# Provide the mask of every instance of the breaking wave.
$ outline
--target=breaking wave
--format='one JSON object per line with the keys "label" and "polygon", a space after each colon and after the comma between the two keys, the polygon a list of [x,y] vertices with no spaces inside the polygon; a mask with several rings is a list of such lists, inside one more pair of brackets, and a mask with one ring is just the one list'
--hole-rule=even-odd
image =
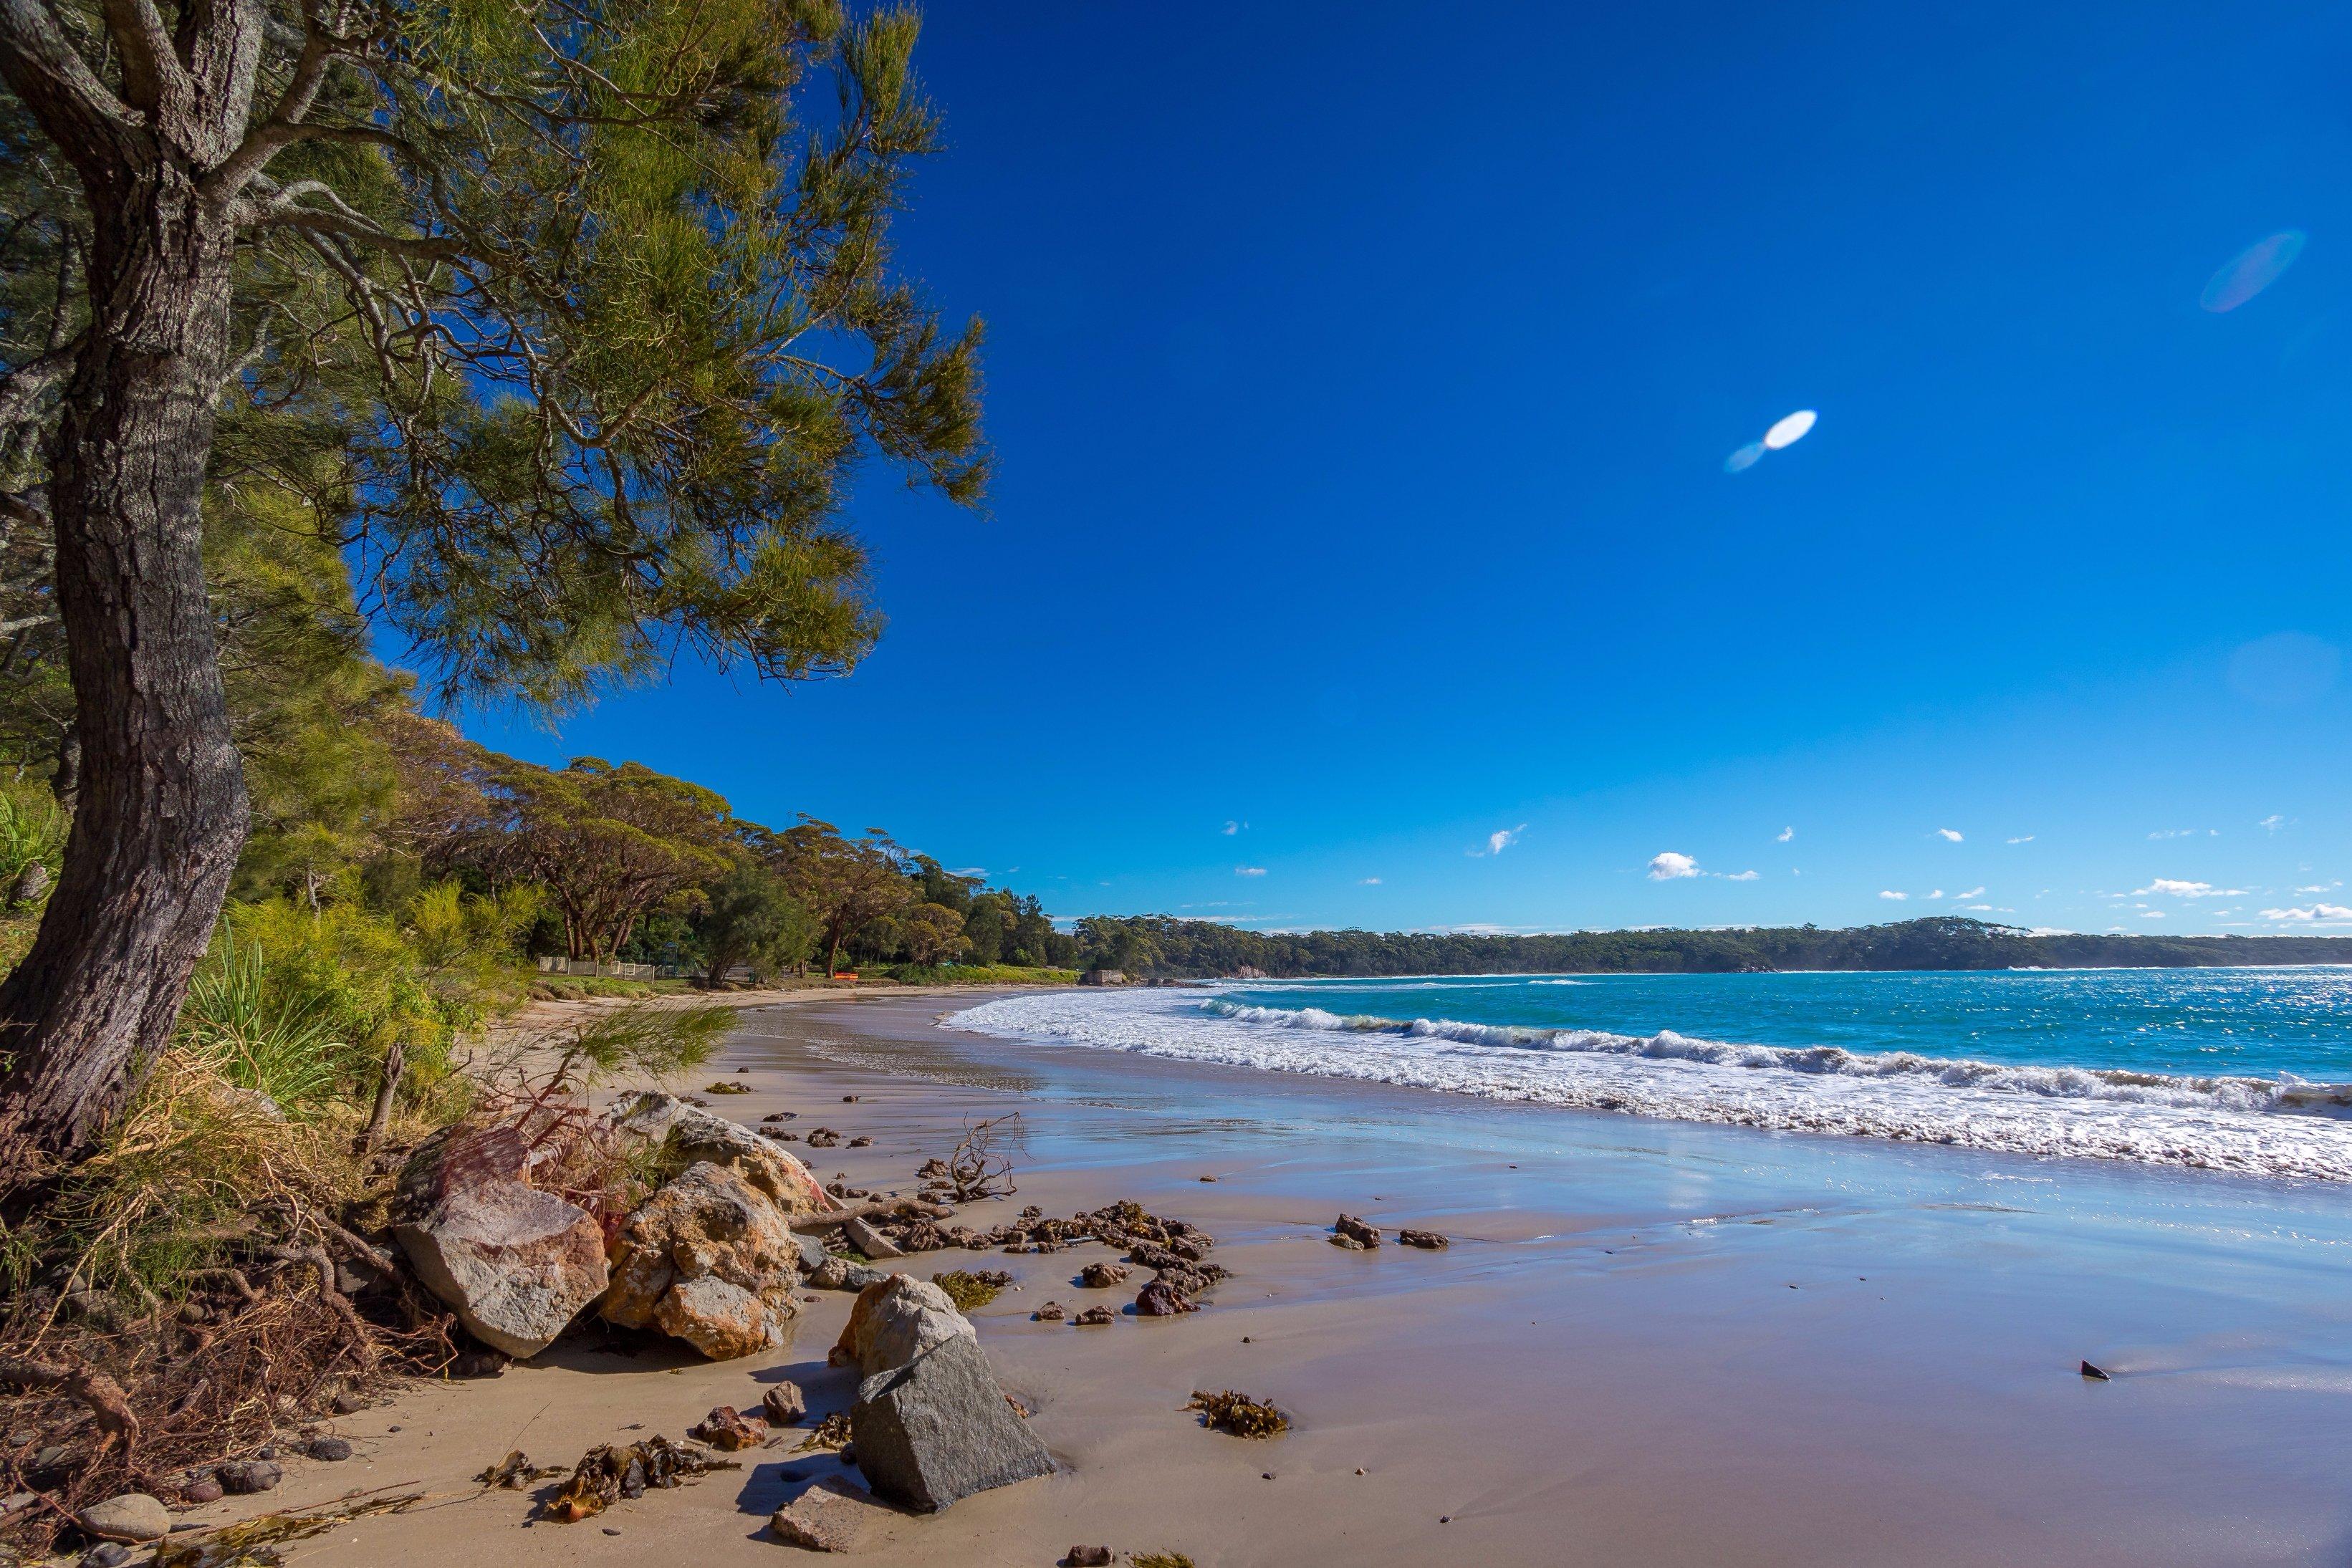
{"label": "breaking wave", "polygon": [[2123,1070],[1989,1062],[1904,1052],[1746,1044],[1661,1032],[1652,1035],[1337,1013],[1316,1007],[1271,1007],[1161,991],[1055,994],[995,999],[945,1019],[946,1025],[1004,1038],[1062,1042],[1232,1066],[1297,1071],[1489,1097],[1696,1121],[1954,1145],[2036,1155],[2117,1158],[2280,1176],[2352,1181],[2352,1084],[2237,1076],[2196,1077]]}

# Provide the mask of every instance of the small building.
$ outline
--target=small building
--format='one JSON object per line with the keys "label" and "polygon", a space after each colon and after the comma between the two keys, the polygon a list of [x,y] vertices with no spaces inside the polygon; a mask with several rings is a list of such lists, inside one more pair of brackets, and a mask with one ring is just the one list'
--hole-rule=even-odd
{"label": "small building", "polygon": [[1093,968],[1083,972],[1078,982],[1083,986],[1118,986],[1130,983],[1125,972],[1115,969]]}

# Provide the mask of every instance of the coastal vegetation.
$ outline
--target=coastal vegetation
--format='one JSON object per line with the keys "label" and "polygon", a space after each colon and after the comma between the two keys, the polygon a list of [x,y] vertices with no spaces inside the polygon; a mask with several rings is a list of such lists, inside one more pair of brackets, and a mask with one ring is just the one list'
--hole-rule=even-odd
{"label": "coastal vegetation", "polygon": [[1367,931],[1252,932],[1209,921],[1150,917],[1089,917],[1076,924],[1085,965],[1132,975],[1176,977],[1230,977],[1253,972],[1277,977],[1532,973],[1708,973],[1810,970],[1956,970],[2027,967],[2181,967],[2352,963],[2352,936],[2158,936],[2032,932],[1953,915],[1852,928],[1786,927],[1613,930],[1528,935]]}
{"label": "coastal vegetation", "polygon": [[[396,635],[436,694],[565,711],[685,653],[789,681],[847,670],[878,634],[862,545],[843,517],[851,474],[875,457],[966,507],[984,496],[977,327],[946,328],[895,262],[888,230],[939,126],[909,64],[919,25],[911,10],[846,13],[830,0],[726,0],[688,12],[623,0],[586,16],[562,3],[381,8],[256,0],[195,7],[63,0],[0,15],[0,608],[9,757],[70,821],[32,944],[0,987],[0,1188],[19,1187],[97,1147],[167,1041],[232,887],[331,903],[333,881],[408,821],[393,789],[410,682],[362,656],[370,622]],[[582,768],[551,776],[509,768],[488,796],[509,810],[501,848],[520,858],[544,852],[561,816],[599,846],[628,845],[627,867],[593,888],[541,882],[573,949],[605,955],[718,869],[721,852],[677,819],[702,807],[670,789],[655,847],[637,839],[663,786]]]}

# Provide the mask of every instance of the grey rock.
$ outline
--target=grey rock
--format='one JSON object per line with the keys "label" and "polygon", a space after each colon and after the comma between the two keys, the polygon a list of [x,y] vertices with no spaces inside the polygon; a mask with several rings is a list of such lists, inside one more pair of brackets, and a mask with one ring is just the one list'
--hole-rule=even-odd
{"label": "grey rock", "polygon": [[83,1509],[76,1519],[85,1531],[104,1542],[143,1542],[161,1539],[170,1532],[172,1521],[169,1511],[161,1500],[145,1493],[131,1492],[116,1496]]}
{"label": "grey rock", "polygon": [[1041,1441],[1011,1409],[976,1340],[957,1336],[943,1341],[896,1371],[883,1373],[862,1381],[850,1416],[857,1466],[877,1495],[919,1511],[936,1511],[966,1496],[1053,1472],[1054,1463]]}
{"label": "grey rock", "polygon": [[264,1458],[227,1462],[215,1469],[215,1477],[229,1493],[242,1495],[259,1493],[274,1490],[282,1480],[282,1469],[277,1463]]}
{"label": "grey rock", "polygon": [[352,1458],[353,1450],[350,1441],[339,1437],[322,1436],[312,1438],[306,1446],[305,1450],[311,1458],[336,1463]]}
{"label": "grey rock", "polygon": [[799,1254],[801,1268],[804,1273],[812,1273],[823,1266],[828,1256],[822,1243],[815,1236],[794,1233],[793,1239]]}
{"label": "grey rock", "polygon": [[771,1517],[771,1531],[786,1543],[818,1552],[841,1552],[851,1551],[867,1521],[886,1514],[867,1491],[843,1478],[830,1476],[814,1483]]}
{"label": "grey rock", "polygon": [[509,1178],[491,1176],[451,1183],[428,1212],[395,1228],[395,1236],[424,1285],[451,1308],[477,1339],[510,1356],[528,1357],[549,1346],[579,1312],[604,1293],[609,1282],[603,1233],[594,1217],[572,1203]]}
{"label": "grey rock", "polygon": [[905,1275],[889,1275],[862,1290],[842,1333],[827,1358],[831,1365],[855,1366],[862,1378],[902,1368],[948,1338],[976,1340],[976,1331],[940,1287]]}
{"label": "grey rock", "polygon": [[76,1568],[121,1568],[131,1560],[132,1554],[129,1547],[114,1542],[102,1542],[85,1552],[77,1561]]}

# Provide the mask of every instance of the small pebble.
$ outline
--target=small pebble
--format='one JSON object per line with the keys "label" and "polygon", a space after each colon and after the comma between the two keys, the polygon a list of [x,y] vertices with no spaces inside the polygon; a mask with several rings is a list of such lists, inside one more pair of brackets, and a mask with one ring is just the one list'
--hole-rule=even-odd
{"label": "small pebble", "polygon": [[1440,1521],[1441,1524],[1450,1523],[1450,1516],[1441,1516]]}
{"label": "small pebble", "polygon": [[1358,1467],[1355,1471],[1355,1475],[1361,1476],[1366,1474],[1365,1469],[1361,1467]]}
{"label": "small pebble", "polygon": [[622,1532],[618,1527],[603,1527],[602,1533],[607,1536],[619,1536]]}
{"label": "small pebble", "polygon": [[1264,1472],[1261,1479],[1271,1481],[1276,1479],[1275,1472]]}

